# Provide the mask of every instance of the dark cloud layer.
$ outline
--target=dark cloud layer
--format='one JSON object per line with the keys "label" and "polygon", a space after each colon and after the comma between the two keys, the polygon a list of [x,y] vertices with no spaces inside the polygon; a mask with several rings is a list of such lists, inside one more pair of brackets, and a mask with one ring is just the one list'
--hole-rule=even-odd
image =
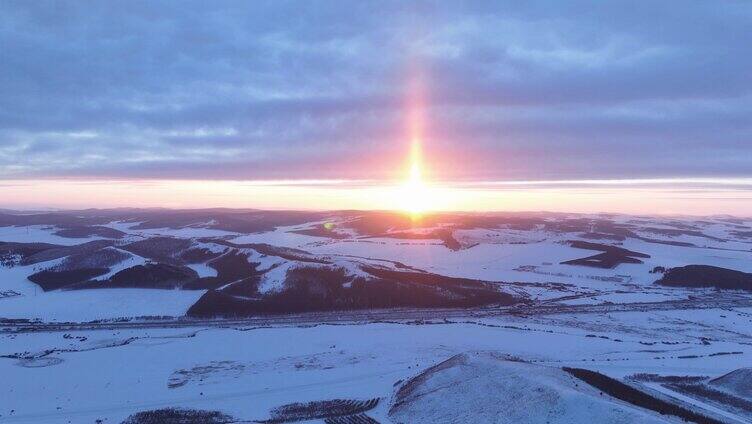
{"label": "dark cloud layer", "polygon": [[436,2],[268,1],[239,2],[108,1],[32,2],[7,0],[0,3],[0,178],[67,177],[125,177],[263,179],[268,178],[384,178],[403,162],[418,85],[424,89],[426,153],[439,177],[457,179],[634,178],[680,176],[747,176],[752,174],[752,30],[752,2],[625,1],[561,2]]}

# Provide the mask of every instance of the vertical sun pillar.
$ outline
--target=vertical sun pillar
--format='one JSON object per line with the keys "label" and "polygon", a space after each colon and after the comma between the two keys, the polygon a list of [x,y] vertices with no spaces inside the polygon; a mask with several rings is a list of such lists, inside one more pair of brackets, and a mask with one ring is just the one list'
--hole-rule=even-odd
{"label": "vertical sun pillar", "polygon": [[424,114],[424,96],[421,78],[412,78],[410,82],[409,93],[407,101],[407,130],[410,144],[408,161],[406,171],[408,171],[407,180],[403,183],[398,195],[398,203],[400,208],[410,214],[414,221],[419,219],[421,214],[430,208],[427,190],[423,180],[424,174],[422,153],[424,140],[424,127],[425,123]]}

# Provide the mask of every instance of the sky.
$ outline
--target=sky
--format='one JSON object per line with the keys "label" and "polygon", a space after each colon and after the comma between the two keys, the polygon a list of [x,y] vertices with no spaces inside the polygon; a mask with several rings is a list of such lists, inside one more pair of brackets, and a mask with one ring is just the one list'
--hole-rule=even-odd
{"label": "sky", "polygon": [[508,1],[236,1],[5,1],[0,2],[0,207],[229,206],[320,209],[329,207],[388,208],[394,199],[371,192],[393,192],[409,174],[412,145],[419,143],[423,179],[434,190],[431,209],[521,209],[717,213],[752,214],[752,54],[752,2],[737,1]]}

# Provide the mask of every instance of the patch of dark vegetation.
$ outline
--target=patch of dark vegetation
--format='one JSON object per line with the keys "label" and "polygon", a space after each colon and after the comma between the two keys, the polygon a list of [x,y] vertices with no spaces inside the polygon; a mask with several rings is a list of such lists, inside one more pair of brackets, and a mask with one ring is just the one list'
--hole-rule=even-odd
{"label": "patch of dark vegetation", "polygon": [[184,260],[180,259],[180,254],[185,250],[189,249],[192,244],[192,240],[169,237],[154,237],[138,241],[119,247],[122,249],[143,257],[159,262],[174,264],[182,264]]}
{"label": "patch of dark vegetation", "polygon": [[[574,219],[564,219],[545,222],[545,230],[562,233],[584,233],[579,236],[583,238],[622,241],[631,238],[651,243],[687,247],[695,247],[693,243],[670,240],[665,240],[641,236],[635,232],[643,229],[644,222],[640,221],[632,221],[627,224],[616,223],[608,219],[594,219],[578,218]],[[677,231],[685,232],[694,230],[689,229],[685,230],[666,230],[670,233]]]}
{"label": "patch of dark vegetation", "polygon": [[261,281],[261,276],[251,276],[228,285],[222,289],[222,293],[248,298],[254,298],[260,296],[259,289],[259,285]]}
{"label": "patch of dark vegetation", "polygon": [[[383,234],[390,231],[411,229],[415,227],[415,222],[407,215],[402,213],[388,212],[372,212],[365,213],[348,222],[347,225],[354,230],[361,236],[373,236],[377,234]],[[428,223],[424,222],[419,225],[427,225]]]}
{"label": "patch of dark vegetation", "polygon": [[723,217],[716,219],[719,221],[733,224],[738,225],[742,225],[746,224],[747,220],[730,216],[725,216],[727,217]]}
{"label": "patch of dark vegetation", "polygon": [[672,237],[683,236],[689,236],[705,238],[716,241],[725,242],[726,240],[716,237],[705,234],[698,230],[690,229],[672,229],[649,227],[643,227],[639,229],[644,232]]}
{"label": "patch of dark vegetation", "polygon": [[0,252],[4,253],[8,253],[25,256],[24,257],[33,255],[40,252],[47,250],[65,247],[58,244],[42,243],[24,243],[0,241]]}
{"label": "patch of dark vegetation", "polygon": [[[740,355],[745,353],[742,351],[732,351],[730,352],[716,352],[706,355],[709,357],[719,356],[734,355]],[[725,316],[721,316],[724,317],[725,319]]]}
{"label": "patch of dark vegetation", "polygon": [[334,417],[327,418],[324,420],[325,424],[379,424],[378,421],[365,414],[361,413],[361,414],[352,415],[348,416]]}
{"label": "patch of dark vegetation", "polygon": [[298,225],[322,220],[328,217],[332,213],[295,211],[269,211],[215,208],[216,209],[185,210],[136,210],[123,215],[125,219],[141,221],[134,229],[172,228],[176,229],[196,226],[240,233],[253,233],[271,231],[280,226]]}
{"label": "patch of dark vegetation", "polygon": [[631,376],[630,378],[639,381],[647,382],[666,383],[699,383],[704,381],[709,378],[705,376],[667,376],[655,374],[643,373],[639,373]]}
{"label": "patch of dark vegetation", "polygon": [[186,315],[196,317],[243,316],[337,310],[349,310],[406,307],[470,307],[491,304],[511,304],[515,300],[511,295],[498,291],[493,284],[476,280],[453,278],[427,273],[394,271],[372,267],[363,269],[375,278],[369,279],[348,277],[342,268],[326,267],[303,267],[290,270],[286,276],[284,291],[270,293],[259,299],[245,299],[234,296],[224,290],[206,292],[188,311]]}
{"label": "patch of dark vegetation", "polygon": [[220,373],[224,375],[230,374],[237,376],[245,370],[246,366],[238,362],[224,360],[226,361],[212,361],[206,364],[197,365],[191,368],[175,370],[168,379],[167,388],[172,389],[182,387],[191,382],[203,382],[215,374]]}
{"label": "patch of dark vegetation", "polygon": [[[25,255],[21,261],[21,265],[29,265],[74,255],[89,255],[97,251],[113,245],[113,240],[96,240],[72,246],[63,246],[31,243],[37,247],[42,245],[47,247],[30,254]],[[17,245],[24,245],[24,243],[17,243]]]}
{"label": "patch of dark vegetation", "polygon": [[144,288],[167,289],[182,288],[185,284],[198,278],[197,273],[190,268],[161,263],[149,263],[142,265],[137,265],[118,272],[106,280],[81,284],[71,288],[81,289],[96,288]]}
{"label": "patch of dark vegetation", "polygon": [[260,275],[257,270],[258,263],[248,263],[248,255],[233,249],[208,263],[209,266],[217,271],[217,277],[205,277],[189,283],[183,287],[187,289],[215,289],[230,283],[235,283],[224,289],[225,293],[241,296],[256,296]]}
{"label": "patch of dark vegetation", "polygon": [[734,230],[730,232],[731,235],[737,238],[742,238],[746,239],[748,238],[752,238],[752,231],[742,230]]}
{"label": "patch of dark vegetation", "polygon": [[26,368],[41,368],[58,365],[64,362],[63,358],[53,357],[42,357],[38,358],[23,358],[19,359],[16,365]]}
{"label": "patch of dark vegetation", "polygon": [[217,289],[226,284],[220,281],[215,277],[201,277],[184,283],[179,287],[185,290],[208,290]]}
{"label": "patch of dark vegetation", "polygon": [[211,260],[216,258],[221,255],[221,253],[212,251],[208,249],[204,248],[190,248],[180,253],[180,258],[186,263],[190,264],[205,263]]}
{"label": "patch of dark vegetation", "polygon": [[[511,304],[513,300],[512,296],[497,290],[497,286],[492,283],[472,279],[448,277],[432,273],[420,272],[397,271],[383,268],[369,267],[364,267],[363,270],[383,281],[396,287],[414,287],[417,296],[425,295],[426,306],[430,306],[432,302],[442,303],[447,306],[468,307],[494,303]],[[412,302],[421,307],[422,300],[414,297]],[[409,297],[410,290],[403,294]],[[400,295],[400,293],[394,293],[391,295]]]}
{"label": "patch of dark vegetation", "polygon": [[166,408],[139,412],[128,417],[122,424],[223,424],[237,422],[237,420],[230,416],[219,411],[213,411],[189,409],[177,408]]}
{"label": "patch of dark vegetation", "polygon": [[13,290],[0,290],[0,299],[21,296],[21,293],[19,293]]}
{"label": "patch of dark vegetation", "polygon": [[20,260],[20,256],[18,256],[9,252],[0,253],[0,267],[5,267],[9,268],[15,266]]}
{"label": "patch of dark vegetation", "polygon": [[586,266],[590,267],[610,269],[624,263],[640,264],[644,262],[636,258],[650,258],[649,255],[628,250],[620,247],[578,240],[568,241],[571,247],[582,249],[600,251],[603,253],[583,258],[561,262],[561,264]]}
{"label": "patch of dark vegetation", "polygon": [[725,392],[717,390],[706,385],[702,384],[672,383],[666,383],[664,386],[677,392],[689,395],[693,397],[710,400],[717,403],[735,408],[744,411],[748,413],[752,413],[752,402]]}
{"label": "patch of dark vegetation", "polygon": [[478,214],[445,214],[437,216],[434,225],[449,222],[457,222],[456,228],[467,229],[473,229],[477,228],[486,229],[494,229],[503,228],[515,230],[529,231],[544,226],[548,218],[556,214],[540,213],[526,213],[504,212],[502,213]]}
{"label": "patch of dark vegetation", "polygon": [[752,400],[752,368],[741,368],[709,381],[710,384],[723,389],[734,393],[747,399]]}
{"label": "patch of dark vegetation", "polygon": [[107,285],[113,286],[130,287],[169,288],[179,287],[183,283],[197,278],[197,273],[192,269],[185,267],[159,263],[149,263],[128,268],[117,273],[107,280]]}
{"label": "patch of dark vegetation", "polygon": [[129,254],[116,249],[107,247],[90,253],[79,253],[65,257],[61,263],[54,267],[37,272],[29,276],[28,279],[37,284],[45,291],[54,290],[64,288],[88,281],[95,278],[108,273],[110,267],[128,258]]}
{"label": "patch of dark vegetation", "polygon": [[219,257],[208,263],[209,266],[217,271],[217,279],[224,282],[230,282],[244,279],[257,274],[257,263],[248,263],[248,255],[237,251],[231,251]]}
{"label": "patch of dark vegetation", "polygon": [[71,226],[61,229],[54,233],[56,235],[68,238],[86,238],[96,236],[113,239],[119,239],[125,236],[126,233],[113,228],[102,226],[82,226]]}
{"label": "patch of dark vegetation", "polygon": [[14,319],[8,318],[0,318],[0,324],[13,324],[11,325],[19,324],[27,324],[31,322],[33,322],[29,319],[25,318],[12,318]]}
{"label": "patch of dark vegetation", "polygon": [[689,265],[681,267],[671,268],[664,273],[661,279],[657,280],[656,284],[667,286],[680,287],[709,287],[723,289],[752,290],[752,274],[720,267],[705,265]]}
{"label": "patch of dark vegetation", "polygon": [[658,273],[662,274],[666,272],[666,268],[662,266],[657,266],[650,270],[649,273],[654,274],[658,274]]}
{"label": "patch of dark vegetation", "polygon": [[452,231],[448,229],[444,229],[436,231],[437,236],[443,241],[445,247],[453,251],[461,250],[461,244],[455,239]]}
{"label": "patch of dark vegetation", "polygon": [[13,226],[21,226],[44,225],[62,227],[70,227],[103,224],[109,220],[90,216],[86,217],[70,212],[56,212],[54,213],[0,213],[0,227]]}
{"label": "patch of dark vegetation", "polygon": [[348,234],[342,233],[336,231],[336,226],[329,224],[320,224],[322,225],[317,225],[312,228],[298,230],[288,231],[291,233],[310,236],[334,239],[345,239],[350,237]]}
{"label": "patch of dark vegetation", "polygon": [[611,396],[636,406],[657,412],[662,415],[672,415],[688,421],[700,424],[721,424],[722,422],[695,412],[678,405],[657,398],[615,379],[591,370],[576,368],[562,367],[564,371],[592,386]]}
{"label": "patch of dark vegetation", "polygon": [[45,291],[60,289],[74,284],[86,281],[109,272],[109,268],[80,268],[82,269],[66,270],[62,271],[46,270],[35,273],[29,276],[28,279],[41,287]]}
{"label": "patch of dark vegetation", "polygon": [[271,418],[262,422],[272,424],[299,421],[304,421],[356,415],[372,409],[377,406],[379,402],[378,398],[363,400],[335,399],[331,400],[309,402],[305,403],[295,403],[281,406],[273,409],[270,413]]}
{"label": "patch of dark vegetation", "polygon": [[634,232],[639,226],[627,224],[617,223],[609,219],[603,218],[598,219],[582,218],[572,218],[568,219],[556,219],[547,221],[544,228],[548,231],[563,233],[582,233],[598,235],[599,238],[617,241],[622,241],[631,238],[641,239],[639,235]]}
{"label": "patch of dark vegetation", "polygon": [[391,231],[393,232],[379,233],[368,236],[361,238],[387,238],[403,240],[437,240],[439,239],[438,235],[434,232],[424,232],[402,231]]}
{"label": "patch of dark vegetation", "polygon": [[282,247],[275,246],[264,243],[259,243],[237,244],[223,240],[213,239],[206,239],[201,241],[209,242],[233,248],[240,249],[248,248],[256,251],[262,255],[279,257],[286,260],[322,264],[329,264],[332,262],[321,259],[315,257],[308,252],[299,249]]}
{"label": "patch of dark vegetation", "polygon": [[622,235],[617,235],[604,233],[592,232],[580,233],[579,236],[580,238],[598,240],[610,240],[620,242],[626,240],[626,237]]}
{"label": "patch of dark vegetation", "polygon": [[666,245],[682,247],[698,247],[694,244],[689,242],[685,242],[670,240],[666,240],[656,239],[644,237],[634,237],[642,241],[648,242],[649,243]]}
{"label": "patch of dark vegetation", "polygon": [[55,267],[55,270],[72,270],[86,268],[108,268],[117,264],[129,258],[129,254],[113,248],[104,248],[88,254],[76,254],[66,257],[59,265]]}
{"label": "patch of dark vegetation", "polygon": [[561,233],[575,233],[587,231],[589,232],[613,235],[620,235],[615,232],[612,221],[584,218],[563,218],[559,219],[545,220],[544,227],[546,231]]}
{"label": "patch of dark vegetation", "polygon": [[689,230],[702,230],[704,227],[715,224],[708,221],[700,220],[696,220],[687,222],[687,221],[672,220],[664,222],[664,224],[672,226],[676,228],[684,229]]}
{"label": "patch of dark vegetation", "polygon": [[45,243],[30,243],[8,242],[0,242],[0,261],[6,266],[12,266],[18,263],[25,263],[29,257],[47,250],[64,247],[65,246]]}
{"label": "patch of dark vegetation", "polygon": [[346,225],[362,236],[370,237],[407,230],[436,227],[449,223],[456,229],[473,229],[477,228],[490,229],[506,228],[517,230],[532,230],[546,225],[548,218],[555,217],[561,215],[546,213],[520,213],[512,212],[479,214],[463,213],[437,213],[429,214],[416,218],[404,213],[394,212],[365,212],[359,211]]}
{"label": "patch of dark vegetation", "polygon": [[374,234],[368,237],[371,237],[417,240],[441,240],[448,249],[455,251],[460,250],[462,246],[454,237],[452,229],[444,228],[446,229],[442,229],[426,232],[414,232],[408,231],[390,232],[379,234]]}

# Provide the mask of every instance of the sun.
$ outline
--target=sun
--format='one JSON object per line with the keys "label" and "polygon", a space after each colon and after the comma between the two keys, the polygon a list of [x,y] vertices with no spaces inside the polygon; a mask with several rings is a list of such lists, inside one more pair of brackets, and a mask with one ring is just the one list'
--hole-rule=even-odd
{"label": "sun", "polygon": [[412,145],[408,178],[401,186],[398,191],[398,201],[400,209],[408,213],[414,217],[418,217],[431,209],[431,205],[430,190],[424,182],[421,162],[420,145],[418,141],[414,140]]}

